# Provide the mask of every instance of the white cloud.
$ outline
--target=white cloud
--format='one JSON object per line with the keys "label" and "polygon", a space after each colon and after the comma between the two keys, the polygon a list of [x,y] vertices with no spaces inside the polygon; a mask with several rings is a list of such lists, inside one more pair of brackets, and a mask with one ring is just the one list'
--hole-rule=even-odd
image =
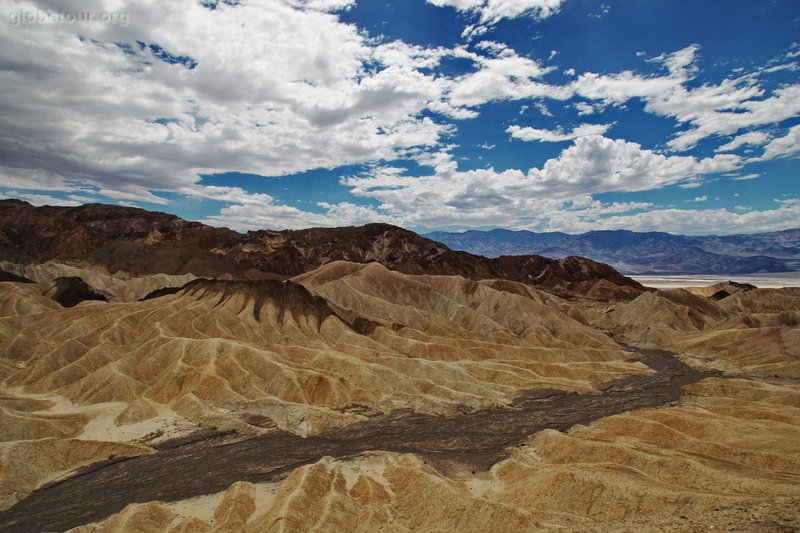
{"label": "white cloud", "polygon": [[41,169],[15,168],[4,168],[0,166],[0,186],[17,189],[31,189],[43,191],[58,191],[67,192],[79,190],[80,184],[73,182],[69,182],[62,176],[56,173],[46,171]]}
{"label": "white cloud", "polygon": [[91,203],[96,203],[100,202],[99,198],[88,196],[72,194],[68,194],[68,199],[78,202],[82,204]]}
{"label": "white cloud", "polygon": [[0,197],[21,199],[29,202],[34,205],[39,206],[49,205],[54,206],[67,206],[72,207],[80,205],[84,202],[80,201],[74,200],[67,200],[55,197],[51,195],[18,192],[14,190],[10,190],[3,194],[0,194]]}
{"label": "white cloud", "polygon": [[477,17],[476,23],[467,26],[462,35],[468,38],[484,34],[489,28],[503,19],[511,19],[523,16],[527,16],[537,19],[544,19],[558,12],[564,0],[426,0],[431,4],[441,7],[448,6]]}
{"label": "white cloud", "polygon": [[187,187],[179,191],[184,195],[208,199],[223,202],[257,206],[271,206],[274,202],[274,198],[268,194],[260,193],[250,193],[239,187],[215,186],[206,185],[204,186],[195,186]]}
{"label": "white cloud", "polygon": [[733,151],[744,145],[760,145],[766,143],[770,137],[766,132],[756,131],[752,131],[737,136],[727,143],[721,146],[716,149],[717,152],[724,152]]}
{"label": "white cloud", "polygon": [[700,173],[731,167],[736,159],[728,157],[700,160],[684,156],[667,156],[647,150],[636,144],[597,136],[579,138],[558,157],[549,161],[542,168],[533,168],[525,172],[513,169],[498,172],[492,168],[458,171],[453,155],[446,150],[423,151],[411,155],[418,163],[434,170],[431,175],[409,176],[402,167],[378,166],[365,175],[345,177],[342,182],[354,195],[371,201],[373,206],[342,202],[335,204],[321,202],[311,211],[280,204],[269,195],[248,193],[236,187],[195,187],[183,193],[233,203],[205,221],[238,229],[352,225],[375,221],[388,222],[408,227],[439,227],[497,225],[513,228],[539,227],[633,212],[654,207],[651,202],[626,202],[604,203],[593,198],[591,194],[614,191],[649,190],[698,178]]}
{"label": "white cloud", "polygon": [[596,18],[598,19],[609,13],[612,7],[608,4],[602,3],[599,8],[598,12],[594,13],[588,13],[588,17],[592,18]]}
{"label": "white cloud", "polygon": [[582,124],[565,133],[562,129],[552,130],[547,130],[528,127],[522,127],[515,125],[510,126],[505,130],[514,138],[526,141],[560,142],[573,140],[580,137],[605,134],[612,125],[610,124]]}
{"label": "white cloud", "polygon": [[684,200],[687,202],[693,202],[697,203],[706,202],[708,201],[708,197],[705,195],[701,196],[698,196],[694,198],[689,200]]}
{"label": "white cloud", "polygon": [[[584,73],[570,86],[574,93],[587,99],[600,101],[605,104],[621,104],[630,99],[639,98],[645,102],[645,110],[653,114],[674,118],[678,123],[689,125],[687,129],[679,132],[667,145],[673,150],[682,151],[690,149],[698,142],[710,136],[732,135],[744,129],[777,123],[800,114],[800,84],[790,84],[779,87],[769,95],[755,75],[746,75],[733,79],[726,79],[716,84],[704,84],[691,88],[686,87],[686,83],[694,79],[699,71],[695,63],[700,47],[695,44],[669,54],[662,54],[650,60],[663,66],[669,73],[661,76],[644,76],[629,70],[613,74]],[[588,113],[589,107],[581,106],[578,111]]]}
{"label": "white cloud", "polygon": [[322,213],[302,210],[295,207],[277,204],[258,205],[249,203],[245,204],[235,204],[222,208],[219,214],[208,217],[202,222],[212,225],[228,227],[238,231],[244,231],[256,229],[298,229],[312,227],[327,227],[351,225],[361,225],[372,222],[380,222],[397,223],[397,221],[370,208],[346,202],[338,204],[320,204],[324,209]]}
{"label": "white cloud", "polygon": [[545,104],[541,102],[537,102],[533,104],[536,109],[538,110],[541,115],[549,117],[553,117],[554,115],[553,114]]}
{"label": "white cloud", "polygon": [[765,67],[760,67],[757,72],[764,73],[772,73],[782,71],[795,71],[800,70],[800,65],[796,62],[789,63],[781,64]]}
{"label": "white cloud", "polygon": [[397,157],[398,152],[414,146],[435,146],[451,128],[421,115],[423,108],[448,105],[441,100],[448,82],[420,69],[433,66],[445,55],[462,53],[457,50],[427,49],[397,42],[375,42],[328,10],[344,9],[353,2],[341,0],[285,1],[274,0],[236,5],[219,4],[213,11],[192,0],[165,3],[152,0],[95,0],[92,10],[127,13],[129,24],[8,24],[8,10],[36,11],[38,4],[22,0],[17,5],[0,5],[0,18],[5,22],[0,33],[0,105],[4,108],[0,174],[7,187],[71,188],[73,183],[94,184],[112,199],[165,203],[153,191],[175,191],[192,185],[204,174],[235,170],[270,176]]}
{"label": "white cloud", "polygon": [[[738,170],[745,162],[793,155],[800,144],[800,125],[782,132],[773,126],[775,139],[747,129],[774,124],[800,113],[800,84],[787,84],[768,92],[755,73],[715,84],[698,82],[697,44],[650,59],[662,70],[655,76],[631,71],[583,74],[560,86],[546,80],[555,67],[543,65],[549,46],[538,59],[521,55],[503,43],[485,40],[471,46],[429,48],[373,37],[340,19],[339,12],[353,6],[355,0],[267,0],[207,9],[194,0],[93,0],[91,9],[128,12],[128,24],[7,24],[9,10],[35,10],[42,2],[0,3],[0,107],[3,111],[3,133],[0,137],[0,187],[39,201],[80,202],[103,196],[122,203],[139,202],[168,203],[163,191],[229,203],[212,221],[241,228],[349,224],[380,220],[415,226],[487,224],[523,227],[560,216],[588,218],[653,207],[645,203],[599,203],[591,195],[602,192],[651,190],[670,185],[699,187],[705,174]],[[762,157],[748,160],[727,152],[708,158],[664,154],[624,140],[605,138],[609,124],[572,124],[558,131],[512,125],[506,131],[514,138],[531,141],[575,141],[556,157],[532,169],[460,171],[448,145],[456,127],[442,121],[475,119],[485,103],[515,99],[547,116],[556,105],[575,96],[584,100],[571,104],[581,117],[640,98],[647,112],[674,119],[682,128],[668,146],[680,151],[707,137],[739,135],[718,148],[718,153],[766,143]],[[283,204],[272,196],[232,187],[199,185],[199,175],[235,171],[274,176],[348,164],[390,161],[406,158],[432,169],[430,176],[410,177],[398,166],[376,166],[371,173],[343,180],[355,196],[371,200],[372,207],[349,202],[318,204],[308,210]],[[429,0],[467,13],[475,36],[504,18],[551,16],[560,9],[563,0]],[[473,70],[455,77],[436,70],[445,57],[469,61]],[[67,194],[67,201],[53,197],[55,191]]]}
{"label": "white cloud", "polygon": [[[213,11],[189,0],[170,3],[97,0],[96,9],[128,12],[129,25],[33,25],[10,27],[0,33],[0,57],[8,65],[0,74],[0,104],[11,110],[4,118],[5,142],[0,139],[1,175],[42,173],[51,177],[34,179],[45,188],[69,189],[71,183],[91,183],[115,200],[167,203],[157,192],[190,188],[201,175],[233,170],[271,176],[370,161],[394,159],[412,147],[434,147],[454,129],[421,114],[426,108],[459,120],[477,117],[474,108],[491,101],[542,97],[569,98],[571,89],[554,87],[539,80],[551,70],[499,43],[483,42],[475,47],[488,55],[453,49],[429,49],[396,41],[375,41],[327,11],[345,9],[354,3],[346,0],[276,0],[238,5],[219,4]],[[457,9],[476,10],[483,22],[518,16],[548,16],[559,8],[561,0],[527,1],[491,1],[455,2]],[[446,55],[473,61],[477,71],[452,79],[431,72]],[[160,61],[149,44],[160,46],[158,53],[185,60]],[[34,3],[22,1],[20,9],[34,9]],[[8,187],[23,186],[16,179],[5,182]]]}
{"label": "white cloud", "polygon": [[626,215],[584,219],[579,216],[566,215],[554,220],[546,229],[553,231],[565,231],[577,233],[599,229],[628,229],[634,231],[664,231],[681,234],[698,235],[714,233],[721,234],[768,232],[794,227],[800,219],[800,203],[787,203],[776,209],[760,211],[737,212],[724,209],[683,210],[679,209],[661,209]]}
{"label": "white cloud", "polygon": [[793,155],[800,152],[800,124],[790,128],[784,136],[773,139],[765,146],[763,154],[754,160],[766,160]]}
{"label": "white cloud", "polygon": [[594,114],[599,110],[594,106],[586,102],[578,102],[572,105],[576,109],[579,116],[584,116]]}
{"label": "white cloud", "polygon": [[800,113],[800,84],[784,86],[775,90],[770,97],[756,100],[766,92],[754,81],[726,80],[715,86],[704,86],[694,90],[678,89],[668,96],[648,103],[648,108],[658,113],[673,116],[679,121],[690,123],[693,127],[679,134],[670,142],[670,146],[677,150],[685,150],[691,148],[700,140],[713,135],[730,135],[747,128],[779,123]]}
{"label": "white cloud", "polygon": [[493,24],[504,18],[515,18],[523,15],[538,18],[545,18],[557,13],[563,0],[487,0],[480,9],[480,23]]}
{"label": "white cloud", "polygon": [[549,160],[540,171],[532,170],[528,173],[543,185],[549,185],[556,190],[592,192],[651,190],[691,179],[698,175],[730,170],[738,167],[738,158],[717,156],[701,160],[687,156],[668,156],[642,148],[639,144],[620,140],[614,140],[599,136],[578,137],[574,145],[568,148],[556,159]]}
{"label": "white cloud", "polygon": [[598,100],[605,104],[621,104],[632,98],[652,98],[671,90],[681,83],[681,79],[671,76],[649,77],[641,76],[631,71],[624,71],[620,73],[609,75],[603,75],[595,73],[582,73],[571,86],[578,95],[591,100]]}
{"label": "white cloud", "polygon": [[683,83],[691,79],[694,69],[690,67],[699,49],[698,45],[692,45],[671,54],[663,54],[649,61],[661,64],[668,71],[668,75],[658,76],[643,76],[628,70],[614,74],[583,73],[571,86],[575,93],[587,99],[598,100],[606,104],[620,104],[632,98],[653,99],[661,97],[681,87]]}
{"label": "white cloud", "polygon": [[[565,204],[564,212],[567,216],[571,216],[577,213],[582,217],[595,216],[618,213],[625,213],[638,210],[652,208],[653,204],[649,202],[619,202],[605,203],[595,199],[592,196],[588,195],[581,198],[576,198]],[[557,217],[558,213],[553,215]]]}
{"label": "white cloud", "polygon": [[132,202],[146,202],[163,205],[171,203],[164,198],[154,194],[149,190],[143,187],[122,185],[112,188],[101,187],[98,192],[108,198]]}
{"label": "white cloud", "polygon": [[738,181],[744,181],[749,180],[756,179],[760,177],[760,174],[756,173],[748,173],[750,174],[740,175],[736,175],[732,176],[732,179]]}
{"label": "white cloud", "polygon": [[458,107],[473,107],[497,100],[535,98],[568,99],[572,92],[567,87],[558,87],[539,81],[545,74],[552,71],[555,67],[543,67],[536,61],[530,58],[518,55],[515,51],[498,43],[483,41],[477,46],[493,54],[488,56],[473,54],[469,57],[479,66],[477,71],[459,77],[452,81],[447,93],[449,103]]}
{"label": "white cloud", "polygon": [[283,0],[288,4],[296,7],[328,12],[346,10],[351,8],[356,4],[356,0]]}
{"label": "white cloud", "polygon": [[217,226],[225,226],[235,230],[244,231],[255,229],[296,229],[317,226],[329,226],[358,225],[378,221],[398,223],[398,221],[369,207],[346,202],[335,204],[320,202],[316,206],[323,208],[322,212],[303,210],[296,207],[282,204],[269,195],[262,193],[250,193],[239,187],[213,186],[193,186],[180,191],[187,196],[200,197],[231,204],[222,208],[218,214],[206,218],[203,222]]}
{"label": "white cloud", "polygon": [[376,169],[368,175],[347,177],[341,181],[355,195],[378,203],[378,211],[406,226],[443,227],[458,225],[495,225],[513,227],[528,227],[536,220],[549,220],[559,211],[596,193],[618,191],[645,191],[699,179],[700,174],[733,170],[740,160],[735,156],[718,157],[700,160],[687,156],[667,156],[642,148],[639,144],[597,136],[578,138],[556,158],[549,160],[540,168],[532,168],[525,172],[517,169],[498,171],[491,168],[462,171],[457,170],[449,154],[432,154],[427,164],[436,170],[433,174],[421,176],[407,176],[399,168]]}
{"label": "white cloud", "polygon": [[674,77],[690,77],[698,70],[694,64],[697,56],[700,50],[700,45],[693,44],[675,52],[662,54],[648,61],[662,64]]}

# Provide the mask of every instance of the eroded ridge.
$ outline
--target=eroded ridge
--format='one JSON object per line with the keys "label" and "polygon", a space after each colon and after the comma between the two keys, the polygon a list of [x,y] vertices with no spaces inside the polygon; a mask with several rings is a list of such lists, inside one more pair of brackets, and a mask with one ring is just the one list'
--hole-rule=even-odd
{"label": "eroded ridge", "polygon": [[596,419],[630,410],[664,405],[681,398],[681,386],[699,381],[709,375],[691,368],[664,350],[637,350],[641,355],[641,360],[656,372],[651,374],[625,377],[603,385],[599,394],[583,395],[552,390],[529,391],[519,396],[511,409],[481,411],[448,418],[403,412],[378,417],[305,439],[282,430],[242,441],[229,434],[208,434],[204,437],[163,444],[154,455],[106,461],[81,469],[67,479],[46,485],[0,515],[0,530],[11,532],[62,530],[103,519],[132,503],[156,500],[175,501],[225,490],[235,481],[265,482],[279,480],[299,466],[315,462],[324,456],[345,457],[376,450],[415,453],[435,463],[460,462],[476,470],[485,470],[506,457],[508,448],[523,443],[528,436],[543,429],[566,430],[576,424],[586,424]]}

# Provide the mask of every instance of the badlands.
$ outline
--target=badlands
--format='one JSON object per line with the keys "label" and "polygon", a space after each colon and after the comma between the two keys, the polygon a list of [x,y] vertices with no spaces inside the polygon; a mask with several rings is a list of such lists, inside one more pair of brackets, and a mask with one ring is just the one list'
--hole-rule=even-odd
{"label": "badlands", "polygon": [[96,205],[73,208],[36,208],[19,200],[0,204],[0,530],[100,532],[293,531],[797,531],[800,520],[800,288],[759,288],[739,282],[708,288],[650,290],[603,264],[575,257],[557,261],[536,256],[486,258],[456,251],[407,231],[387,225],[240,234],[137,209]]}

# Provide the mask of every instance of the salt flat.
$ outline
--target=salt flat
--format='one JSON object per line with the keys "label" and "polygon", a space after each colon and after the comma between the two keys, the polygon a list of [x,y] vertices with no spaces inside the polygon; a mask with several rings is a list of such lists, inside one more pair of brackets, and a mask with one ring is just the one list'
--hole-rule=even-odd
{"label": "salt flat", "polygon": [[769,273],[734,275],[693,274],[689,275],[630,275],[631,278],[648,287],[663,289],[686,287],[698,287],[711,285],[718,282],[731,280],[743,283],[749,283],[761,288],[800,287],[800,272],[787,272],[785,273]]}

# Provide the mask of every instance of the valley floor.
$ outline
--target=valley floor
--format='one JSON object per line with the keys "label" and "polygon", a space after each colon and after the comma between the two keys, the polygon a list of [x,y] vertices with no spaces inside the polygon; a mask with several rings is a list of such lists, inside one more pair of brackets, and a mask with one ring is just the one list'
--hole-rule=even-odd
{"label": "valley floor", "polygon": [[800,272],[787,272],[785,273],[743,274],[719,275],[641,275],[637,274],[629,276],[645,286],[660,289],[669,289],[691,287],[702,287],[731,280],[743,283],[748,283],[763,288],[800,287]]}

